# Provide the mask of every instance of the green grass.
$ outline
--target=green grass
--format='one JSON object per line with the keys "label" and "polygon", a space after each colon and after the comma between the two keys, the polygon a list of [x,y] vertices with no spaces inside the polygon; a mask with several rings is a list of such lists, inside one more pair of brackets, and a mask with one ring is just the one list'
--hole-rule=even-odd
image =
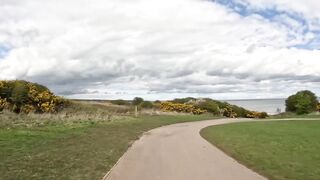
{"label": "green grass", "polygon": [[202,120],[207,119],[213,119],[213,117],[208,115],[196,116],[187,115],[183,116],[143,116],[139,118],[124,118],[107,122],[84,121],[41,125],[40,127],[34,126],[29,127],[17,126],[12,127],[10,126],[0,128],[0,179],[64,179],[101,179],[123,154],[134,141],[139,138],[143,132],[161,126],[176,123]]}
{"label": "green grass", "polygon": [[255,122],[231,124],[208,127],[201,131],[201,135],[210,142],[218,147],[248,167],[271,179],[284,180],[301,180],[305,179],[312,180],[320,180],[320,152],[320,121],[275,121],[273,122]]}
{"label": "green grass", "polygon": [[295,113],[289,112],[285,112],[280,114],[270,116],[269,119],[287,119],[291,118],[300,119],[307,119],[320,118],[320,113],[318,112],[311,113],[309,114],[305,114],[299,115]]}

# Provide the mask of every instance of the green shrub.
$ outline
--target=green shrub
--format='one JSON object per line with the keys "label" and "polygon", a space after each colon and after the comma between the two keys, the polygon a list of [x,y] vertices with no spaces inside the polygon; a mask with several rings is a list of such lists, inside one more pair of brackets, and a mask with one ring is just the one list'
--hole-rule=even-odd
{"label": "green shrub", "polygon": [[127,101],[120,99],[116,100],[109,101],[113,104],[118,105],[128,105],[129,103]]}
{"label": "green shrub", "polygon": [[263,119],[268,117],[268,114],[266,112],[262,112],[250,111],[252,112],[248,112],[246,115],[247,118],[256,118]]}
{"label": "green shrub", "polygon": [[9,98],[14,105],[13,111],[17,113],[20,113],[21,109],[22,106],[27,103],[28,97],[28,90],[27,83],[26,83],[22,81],[15,81],[13,88],[12,87],[11,97]]}
{"label": "green shrub", "polygon": [[244,108],[234,105],[229,105],[233,111],[234,112],[237,114],[237,117],[246,117],[246,116],[249,111],[250,110],[247,110]]}
{"label": "green shrub", "polygon": [[289,112],[294,112],[298,114],[307,114],[313,112],[317,110],[318,101],[316,96],[313,92],[306,90],[304,91],[300,91],[295,94],[288,97],[286,101],[286,111]]}
{"label": "green shrub", "polygon": [[205,98],[202,100],[209,101],[216,103],[219,107],[221,109],[223,109],[227,107],[227,106],[231,106],[230,105],[229,103],[216,100],[214,100],[209,98]]}
{"label": "green shrub", "polygon": [[147,109],[151,109],[155,106],[154,105],[152,102],[148,101],[145,101],[140,104],[140,108]]}
{"label": "green shrub", "polygon": [[67,105],[67,101],[59,97],[54,95],[49,89],[41,85],[34,83],[23,81],[16,80],[14,81],[0,81],[0,98],[2,103],[0,105],[0,110],[7,109],[17,113],[23,112],[26,113],[32,112],[43,113],[53,113],[58,111],[66,105]]}
{"label": "green shrub", "polygon": [[216,103],[212,101],[203,101],[205,102],[201,102],[194,106],[196,106],[196,107],[206,111],[215,115],[220,115],[220,109],[217,103]]}

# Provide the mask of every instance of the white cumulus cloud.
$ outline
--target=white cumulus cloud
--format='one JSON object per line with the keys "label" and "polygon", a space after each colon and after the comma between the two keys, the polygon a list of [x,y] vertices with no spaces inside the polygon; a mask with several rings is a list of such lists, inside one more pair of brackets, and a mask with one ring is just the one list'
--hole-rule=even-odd
{"label": "white cumulus cloud", "polygon": [[[74,98],[129,98],[140,96],[151,99],[164,99],[179,96],[203,96],[221,99],[275,97],[282,97],[301,89],[310,89],[319,93],[320,71],[320,50],[299,49],[292,46],[305,43],[316,35],[299,33],[300,24],[284,15],[278,18],[291,26],[282,26],[256,15],[243,17],[226,7],[211,1],[195,0],[97,0],[93,2],[86,0],[67,0],[63,1],[45,0],[0,0],[0,46],[10,47],[6,56],[0,58],[0,79],[24,79],[42,83],[53,89],[56,93]],[[278,6],[306,14],[310,19],[310,24],[320,16],[314,9],[318,5],[315,0],[300,6],[300,2],[291,2],[283,0],[277,4],[271,4],[262,0],[256,2],[247,0],[254,7]]]}

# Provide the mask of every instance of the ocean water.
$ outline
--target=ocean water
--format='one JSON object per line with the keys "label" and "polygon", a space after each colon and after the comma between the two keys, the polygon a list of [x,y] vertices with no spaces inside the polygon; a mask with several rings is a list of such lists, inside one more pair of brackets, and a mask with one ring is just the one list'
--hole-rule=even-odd
{"label": "ocean water", "polygon": [[248,99],[246,100],[226,100],[225,102],[243,107],[249,110],[259,111],[262,112],[266,112],[271,115],[279,113],[277,111],[278,107],[281,111],[281,112],[285,112],[285,99]]}

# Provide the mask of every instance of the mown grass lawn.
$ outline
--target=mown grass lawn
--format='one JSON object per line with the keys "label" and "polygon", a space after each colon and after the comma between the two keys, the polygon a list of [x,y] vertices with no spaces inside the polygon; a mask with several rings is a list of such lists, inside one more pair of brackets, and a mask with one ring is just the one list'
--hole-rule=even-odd
{"label": "mown grass lawn", "polygon": [[320,180],[320,121],[275,121],[273,122],[255,122],[231,124],[208,127],[201,131],[201,135],[210,142],[218,147],[248,167],[271,179],[282,180]]}
{"label": "mown grass lawn", "polygon": [[30,179],[87,179],[101,179],[124,153],[133,141],[137,139],[145,131],[161,126],[175,123],[211,119],[214,117],[208,115],[196,116],[180,116],[145,116],[138,118],[130,118],[102,123],[83,121],[78,123],[68,124],[47,125],[43,127],[25,128],[0,128],[0,179],[21,179],[25,180]]}

